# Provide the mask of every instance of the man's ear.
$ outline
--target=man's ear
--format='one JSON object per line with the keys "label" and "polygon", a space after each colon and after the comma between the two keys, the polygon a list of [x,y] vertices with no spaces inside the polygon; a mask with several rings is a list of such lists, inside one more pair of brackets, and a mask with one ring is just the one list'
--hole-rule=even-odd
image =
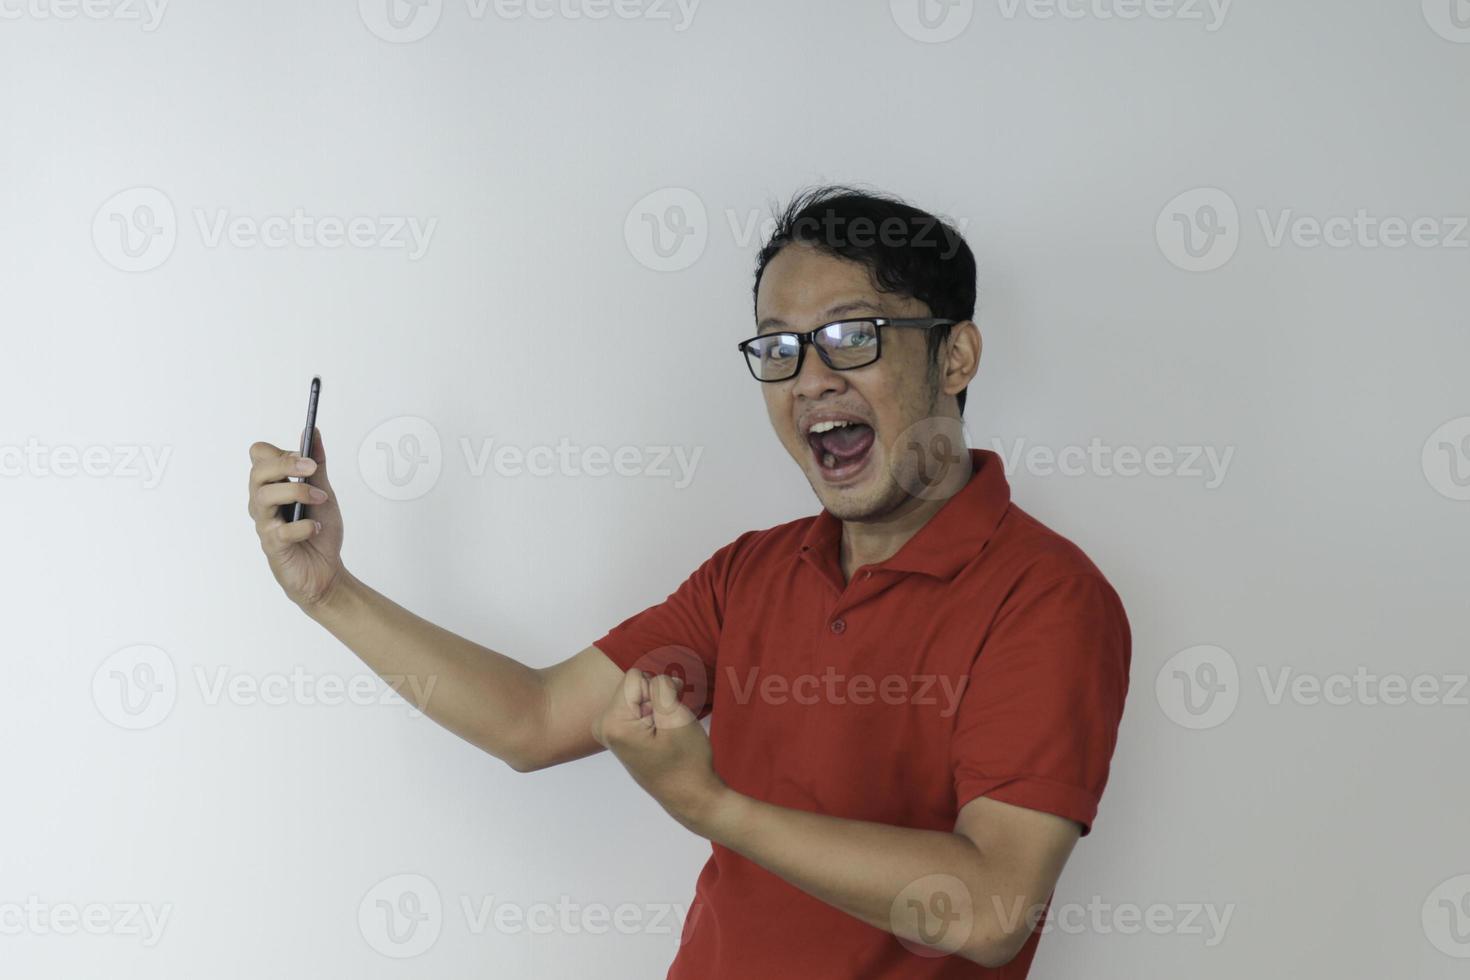
{"label": "man's ear", "polygon": [[944,370],[941,380],[941,390],[946,394],[956,395],[967,387],[978,371],[983,345],[982,338],[977,325],[973,320],[966,320],[952,326],[946,343],[947,351]]}

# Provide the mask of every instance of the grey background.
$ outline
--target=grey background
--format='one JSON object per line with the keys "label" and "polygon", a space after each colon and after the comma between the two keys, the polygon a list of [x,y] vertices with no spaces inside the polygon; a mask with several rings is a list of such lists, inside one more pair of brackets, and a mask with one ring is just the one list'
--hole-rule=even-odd
{"label": "grey background", "polygon": [[[678,926],[618,933],[476,929],[461,904],[682,907],[706,853],[604,756],[522,777],[399,706],[210,696],[220,678],[360,679],[362,665],[278,595],[244,511],[248,444],[293,442],[310,374],[326,377],[321,421],[347,523],[346,561],[361,578],[425,616],[536,666],[558,661],[657,599],[737,533],[816,512],[811,490],[774,438],[732,343],[750,332],[751,224],[801,185],[858,180],[962,221],[979,261],[985,357],[965,414],[973,447],[1208,447],[1233,454],[1222,478],[1016,468],[1015,499],[1087,550],[1123,594],[1135,632],[1133,683],[1111,780],[1094,833],[1069,863],[1054,903],[1112,910],[1043,938],[1033,977],[1462,977],[1470,942],[1466,694],[1467,513],[1467,232],[1448,245],[1313,247],[1269,234],[1282,218],[1434,219],[1444,238],[1469,211],[1470,8],[1463,1],[1233,3],[1218,20],[1207,6],[1069,5],[1070,16],[999,2],[915,5],[703,1],[690,18],[651,0],[600,20],[431,1],[388,22],[384,3],[209,5],[67,7],[31,0],[0,9],[0,324],[0,450],[6,622],[0,708],[8,805],[0,810],[0,905],[168,907],[163,934],[55,935],[0,919],[0,960],[8,977],[660,976],[676,950]],[[519,446],[677,447],[700,454],[694,477],[473,474],[463,451],[487,440]],[[219,213],[253,224],[298,209],[315,220],[400,217],[435,223],[426,249],[210,243]],[[421,874],[442,900],[436,941],[414,959],[381,954],[358,919],[381,881]],[[422,418],[440,438],[437,481],[395,501],[375,445],[420,432]],[[1438,686],[1428,704],[1384,704],[1371,680],[1333,705],[1276,686],[1358,673]],[[140,644],[156,668],[158,718],[138,728],[110,691]],[[1181,221],[1202,231],[1220,197],[1237,210],[1199,271],[1188,271]],[[681,202],[692,236],[661,260],[648,230]],[[54,473],[57,447],[101,447],[110,462],[94,475]],[[158,481],[128,474],[131,448],[170,453]],[[120,219],[160,230],[131,261],[120,252]],[[1173,921],[1158,933],[1128,928],[1130,905]],[[1197,906],[1230,916],[1223,934],[1188,914]]]}

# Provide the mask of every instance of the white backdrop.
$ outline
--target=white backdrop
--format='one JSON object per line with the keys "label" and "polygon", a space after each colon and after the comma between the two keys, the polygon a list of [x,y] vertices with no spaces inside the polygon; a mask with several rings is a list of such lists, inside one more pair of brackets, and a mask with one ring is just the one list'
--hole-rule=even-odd
{"label": "white backdrop", "polygon": [[[18,977],[662,977],[707,846],[678,827],[605,755],[524,777],[391,702],[351,654],[297,612],[271,580],[244,508],[249,443],[295,439],[311,373],[326,379],[320,419],[347,523],[346,562],[361,578],[423,615],[536,666],[556,662],[663,595],[737,533],[816,512],[815,497],[774,438],[733,342],[750,333],[750,281],[762,218],[800,186],[826,180],[865,182],[962,222],[979,260],[985,357],[966,410],[970,442],[1007,455],[1017,502],[1086,548],[1123,595],[1135,632],[1133,687],[1101,816],[1064,874],[1033,977],[1461,977],[1470,953],[1465,596],[1470,545],[1469,212],[1470,7],[1463,1],[953,0],[841,3],[543,0],[217,4],[131,0],[0,0],[0,372],[5,628],[0,694],[6,804],[0,810],[0,974]],[[548,475],[519,472],[500,447],[561,453]],[[590,446],[622,453],[622,474],[589,475]],[[380,901],[407,915],[418,901],[418,930],[390,933]]]}

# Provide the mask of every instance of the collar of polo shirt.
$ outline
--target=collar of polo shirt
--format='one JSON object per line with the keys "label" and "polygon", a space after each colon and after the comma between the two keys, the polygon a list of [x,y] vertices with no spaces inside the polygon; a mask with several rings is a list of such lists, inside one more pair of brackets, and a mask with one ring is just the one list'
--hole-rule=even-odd
{"label": "collar of polo shirt", "polygon": [[[948,580],[976,556],[994,532],[1010,503],[1010,493],[1000,456],[991,450],[968,449],[972,464],[972,476],[964,487],[941,507],[893,556],[873,566],[872,570],[914,572]],[[815,565],[829,577],[842,582],[839,551],[843,523],[824,508],[814,521],[799,545],[799,556]]]}

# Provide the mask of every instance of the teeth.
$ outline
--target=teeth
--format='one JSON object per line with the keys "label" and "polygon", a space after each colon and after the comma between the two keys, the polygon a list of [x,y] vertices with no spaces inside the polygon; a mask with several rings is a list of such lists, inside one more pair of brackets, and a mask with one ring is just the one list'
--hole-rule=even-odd
{"label": "teeth", "polygon": [[841,427],[845,427],[851,423],[844,420],[829,420],[816,423],[809,428],[809,434],[821,433]]}

